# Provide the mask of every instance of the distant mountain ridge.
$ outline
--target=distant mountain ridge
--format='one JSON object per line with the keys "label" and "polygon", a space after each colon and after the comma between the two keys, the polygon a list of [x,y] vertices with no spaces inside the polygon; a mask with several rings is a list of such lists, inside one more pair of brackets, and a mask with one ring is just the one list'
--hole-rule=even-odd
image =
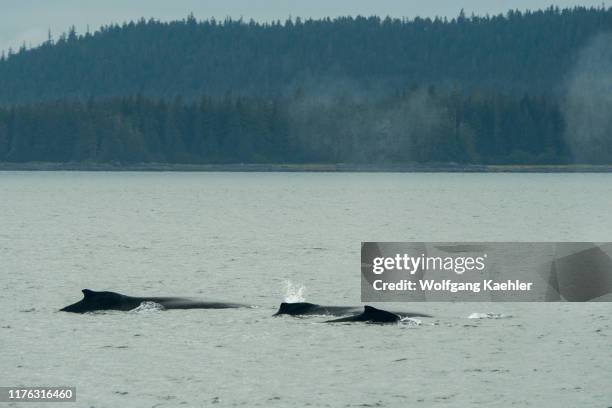
{"label": "distant mountain ridge", "polygon": [[251,96],[279,96],[310,88],[323,82],[370,91],[431,84],[516,92],[557,93],[579,49],[595,34],[612,30],[612,8],[582,8],[566,9],[550,8],[542,11],[526,12],[512,11],[503,16],[467,17],[462,14],[453,20],[421,18],[406,20],[372,17],[348,17],[318,20],[290,20],[268,24],[238,21],[197,21],[192,15],[181,21],[165,23],[152,20],[107,26],[92,34],[78,35],[73,29],[56,41],[51,40],[33,49],[22,49],[0,59],[0,104],[6,105],[70,98],[82,99],[140,94],[151,97],[198,97],[203,94],[220,97],[226,93]]}

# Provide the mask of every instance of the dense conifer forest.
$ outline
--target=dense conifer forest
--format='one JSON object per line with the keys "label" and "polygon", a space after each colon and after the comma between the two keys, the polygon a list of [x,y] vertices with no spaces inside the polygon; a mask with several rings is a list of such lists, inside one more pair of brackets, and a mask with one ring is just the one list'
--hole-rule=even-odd
{"label": "dense conifer forest", "polygon": [[610,163],[612,156],[612,102],[609,91],[612,80],[612,10],[601,7],[525,12],[512,11],[498,16],[459,16],[455,19],[352,17],[265,23],[187,19],[168,23],[152,20],[105,26],[96,32],[80,34],[73,29],[34,48],[11,49],[0,57],[0,161],[10,162],[223,163],[449,163],[516,164]]}

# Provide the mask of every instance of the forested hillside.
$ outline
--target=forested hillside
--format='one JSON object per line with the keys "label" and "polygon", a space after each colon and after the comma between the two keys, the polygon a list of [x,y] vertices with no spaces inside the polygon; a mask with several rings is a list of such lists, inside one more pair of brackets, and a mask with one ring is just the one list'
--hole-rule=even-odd
{"label": "forested hillside", "polygon": [[360,17],[302,21],[298,19],[266,24],[238,21],[197,21],[192,17],[175,22],[142,21],[104,27],[95,33],[78,35],[73,31],[32,50],[23,49],[0,63],[0,103],[26,102],[77,96],[88,97],[127,95],[139,93],[159,97],[221,95],[228,91],[244,95],[257,96],[292,92],[295,88],[315,86],[318,81],[343,81],[368,88],[381,89],[399,88],[416,84],[446,84],[520,92],[539,92],[555,90],[576,57],[577,52],[593,34],[612,29],[612,10],[580,8],[562,11],[552,8],[545,11],[527,12],[509,12],[506,16],[470,17],[460,16],[454,20],[428,19],[401,20]]}
{"label": "forested hillside", "polygon": [[181,163],[530,163],[612,163],[612,98],[607,90],[612,86],[612,36],[612,8],[547,9],[543,11],[515,12],[497,16],[400,20],[364,17],[312,20],[295,19],[267,24],[238,21],[198,21],[192,16],[177,22],[140,21],[104,27],[94,33],[77,34],[74,30],[34,48],[9,52],[0,59],[0,161],[103,162],[131,163],[150,162]]}

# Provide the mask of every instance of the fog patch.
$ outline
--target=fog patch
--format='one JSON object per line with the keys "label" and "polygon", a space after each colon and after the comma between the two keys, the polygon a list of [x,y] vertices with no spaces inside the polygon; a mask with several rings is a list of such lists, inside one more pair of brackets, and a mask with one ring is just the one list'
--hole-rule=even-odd
{"label": "fog patch", "polygon": [[402,91],[400,95],[366,89],[350,81],[344,80],[326,80],[326,82],[298,91],[290,101],[288,107],[291,135],[302,147],[306,154],[305,160],[315,157],[331,162],[376,163],[386,162],[405,163],[419,162],[431,160],[448,161],[447,153],[453,150],[453,146],[447,146],[443,151],[439,147],[445,136],[454,125],[454,119],[432,90],[417,88]]}
{"label": "fog patch", "polygon": [[612,162],[612,33],[606,33],[595,36],[580,52],[576,64],[570,73],[567,87],[565,100],[562,108],[566,124],[565,137],[575,162],[599,164]]}

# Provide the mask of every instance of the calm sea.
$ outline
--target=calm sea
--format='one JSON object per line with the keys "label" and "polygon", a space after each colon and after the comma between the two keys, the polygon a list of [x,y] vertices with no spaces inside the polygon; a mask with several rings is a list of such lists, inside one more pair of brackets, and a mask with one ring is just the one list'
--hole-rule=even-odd
{"label": "calm sea", "polygon": [[[257,406],[262,407],[407,407],[456,406],[465,407],[612,407],[612,309],[609,303],[589,304],[422,303],[393,305],[395,309],[413,310],[436,315],[419,323],[387,326],[321,324],[325,318],[271,318],[281,301],[301,299],[321,304],[360,305],[360,241],[612,241],[612,174],[425,174],[177,173],[4,172],[0,174],[0,361],[2,386],[77,386],[77,407]],[[249,303],[253,309],[115,312],[77,315],[56,311],[80,299],[82,288],[115,291],[130,295],[184,296]],[[490,313],[496,318],[470,319]]]}

